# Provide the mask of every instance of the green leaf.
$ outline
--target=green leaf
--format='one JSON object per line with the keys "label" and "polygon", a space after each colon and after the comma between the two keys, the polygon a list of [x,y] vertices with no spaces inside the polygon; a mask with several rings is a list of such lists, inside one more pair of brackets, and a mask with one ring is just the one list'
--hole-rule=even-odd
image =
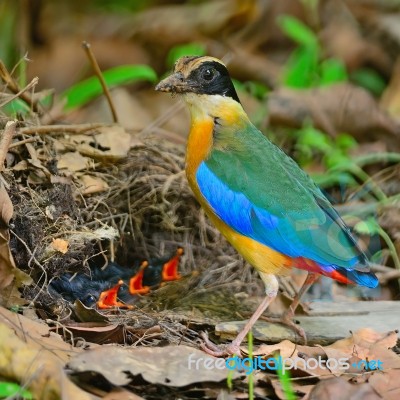
{"label": "green leaf", "polygon": [[[298,399],[294,391],[289,370],[277,367],[276,370],[279,380],[281,388],[284,394],[284,398],[287,400],[294,400]],[[279,365],[281,361],[282,364],[282,358],[281,358],[279,363],[278,357],[274,356],[275,360],[275,363]]]}
{"label": "green leaf", "polygon": [[173,47],[169,52],[167,58],[167,67],[172,68],[178,59],[183,56],[204,56],[206,53],[206,49],[204,45],[196,42],[185,44]]}
{"label": "green leaf", "polygon": [[33,399],[32,395],[28,390],[21,388],[21,386],[15,383],[7,382],[0,382],[0,398],[7,398],[11,397],[27,399]]}
{"label": "green leaf", "polygon": [[245,92],[246,90],[246,85],[242,82],[236,79],[232,78],[232,80],[234,87],[236,91],[240,91]]}
{"label": "green leaf", "polygon": [[316,47],[298,47],[291,55],[285,66],[283,81],[286,86],[296,88],[308,88],[313,86],[317,80],[318,76],[318,59],[319,49]]}
{"label": "green leaf", "polygon": [[317,47],[318,43],[317,36],[311,29],[296,18],[289,15],[283,15],[278,18],[277,22],[285,34],[293,40],[299,44],[304,45],[310,47]]}
{"label": "green leaf", "polygon": [[372,217],[371,217],[367,219],[368,220],[358,222],[354,227],[354,229],[357,233],[371,236],[377,234],[381,233],[381,229],[377,221]]}
{"label": "green leaf", "polygon": [[[157,75],[151,67],[144,65],[125,65],[112,68],[103,72],[103,76],[107,85],[110,87],[114,87],[123,84],[127,84],[139,81],[144,81],[155,82],[157,79]],[[70,110],[88,103],[89,101],[103,93],[101,85],[97,77],[92,77],[76,84],[67,90],[60,96],[66,100],[65,110]]]}
{"label": "green leaf", "polygon": [[328,169],[341,167],[340,168],[348,167],[349,170],[352,165],[353,165],[353,162],[351,158],[340,149],[336,148],[330,151],[325,155],[323,160],[325,165]]}
{"label": "green leaf", "polygon": [[6,104],[2,109],[6,114],[11,116],[15,116],[18,114],[24,115],[30,112],[30,107],[23,101],[17,98]]}
{"label": "green leaf", "polygon": [[358,144],[356,140],[355,140],[353,136],[344,133],[340,133],[336,138],[335,142],[338,147],[343,150],[347,151],[354,148],[358,146]]}
{"label": "green leaf", "polygon": [[374,95],[379,97],[385,89],[386,85],[385,81],[375,70],[367,68],[361,68],[351,73],[351,80],[358,85],[365,88],[369,91]]}
{"label": "green leaf", "polygon": [[346,172],[330,171],[323,173],[312,173],[311,176],[314,181],[319,187],[323,188],[327,188],[335,186],[340,186],[353,187],[357,186],[357,182],[352,175]]}
{"label": "green leaf", "polygon": [[341,60],[335,59],[334,58],[323,61],[320,66],[320,79],[319,83],[321,86],[328,85],[335,83],[347,81],[348,78],[345,66]]}
{"label": "green leaf", "polygon": [[331,151],[332,147],[331,139],[325,134],[319,130],[310,125],[303,128],[299,131],[298,145],[321,151],[323,153]]}
{"label": "green leaf", "polygon": [[246,87],[248,92],[254,97],[260,100],[263,100],[266,96],[269,91],[269,89],[263,84],[259,82],[253,81],[248,81],[245,83],[245,87]]}

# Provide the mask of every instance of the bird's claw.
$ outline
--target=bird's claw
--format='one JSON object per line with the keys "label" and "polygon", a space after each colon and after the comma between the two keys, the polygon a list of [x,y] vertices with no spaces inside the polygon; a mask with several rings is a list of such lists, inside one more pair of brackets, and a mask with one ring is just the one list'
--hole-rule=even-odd
{"label": "bird's claw", "polygon": [[214,344],[209,338],[207,332],[201,332],[200,336],[204,341],[199,345],[206,353],[215,357],[222,357],[231,356],[235,354],[240,355],[241,351],[240,346],[234,341],[228,344],[218,345]]}

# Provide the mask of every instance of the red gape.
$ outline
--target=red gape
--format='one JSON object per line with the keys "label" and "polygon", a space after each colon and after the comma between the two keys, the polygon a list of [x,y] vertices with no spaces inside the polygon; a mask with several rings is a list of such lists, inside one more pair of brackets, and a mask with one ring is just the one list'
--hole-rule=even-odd
{"label": "red gape", "polygon": [[178,247],[180,248],[177,249],[176,255],[164,264],[162,270],[162,280],[165,281],[170,281],[177,280],[181,278],[181,276],[178,271],[179,264],[181,256],[184,254],[183,248]]}
{"label": "red gape", "polygon": [[134,308],[133,307],[132,305],[128,305],[119,301],[118,300],[118,292],[120,288],[124,283],[123,280],[119,280],[119,281],[115,286],[108,290],[101,293],[99,299],[97,303],[98,308],[101,309],[108,309],[116,307],[130,309]]}
{"label": "red gape", "polygon": [[148,286],[143,286],[143,282],[144,272],[145,268],[148,267],[149,263],[147,261],[143,261],[137,274],[130,279],[129,286],[129,290],[130,294],[135,295],[142,294],[146,294],[150,292],[150,287]]}

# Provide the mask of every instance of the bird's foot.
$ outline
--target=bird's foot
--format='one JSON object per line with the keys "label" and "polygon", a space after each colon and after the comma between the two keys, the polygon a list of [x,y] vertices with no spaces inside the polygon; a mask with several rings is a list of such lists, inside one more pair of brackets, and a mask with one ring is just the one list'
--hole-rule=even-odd
{"label": "bird's foot", "polygon": [[294,322],[293,317],[294,319],[294,313],[290,307],[281,317],[268,317],[262,316],[261,319],[268,322],[274,323],[278,323],[286,326],[293,330],[293,331],[303,339],[305,345],[306,343],[307,345],[307,337],[305,332],[303,328]]}
{"label": "bird's foot", "polygon": [[209,338],[207,333],[201,331],[201,337],[203,341],[200,345],[203,351],[207,352],[206,353],[215,357],[222,357],[231,356],[235,354],[240,356],[241,352],[240,347],[240,343],[235,343],[235,340],[228,344],[218,345],[214,344]]}

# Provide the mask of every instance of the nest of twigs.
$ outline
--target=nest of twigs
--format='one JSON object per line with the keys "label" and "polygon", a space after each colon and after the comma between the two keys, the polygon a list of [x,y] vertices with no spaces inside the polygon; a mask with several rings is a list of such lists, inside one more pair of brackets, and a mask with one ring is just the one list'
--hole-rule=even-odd
{"label": "nest of twigs", "polygon": [[[87,168],[76,172],[59,168],[61,157],[79,142],[78,135],[62,136],[48,127],[45,135],[37,127],[37,133],[29,136],[37,139],[27,146],[19,146],[13,153],[14,159],[7,175],[7,180],[10,186],[9,192],[14,205],[10,247],[18,268],[26,272],[33,278],[34,284],[24,288],[23,297],[43,309],[51,316],[58,313],[65,315],[65,307],[60,312],[59,299],[50,296],[47,287],[51,279],[66,273],[89,273],[89,264],[94,263],[105,265],[108,261],[114,260],[121,265],[129,266],[136,260],[160,257],[174,252],[178,245],[186,249],[180,268],[180,273],[188,277],[159,289],[142,302],[142,310],[150,319],[152,314],[172,310],[196,310],[208,317],[236,317],[241,304],[234,295],[241,291],[258,292],[258,283],[251,284],[253,272],[209,222],[191,192],[184,173],[184,148],[155,137],[131,135],[132,147],[124,157],[113,158],[96,155],[89,157],[86,152],[80,152],[92,161]],[[90,193],[81,178],[88,175],[103,182],[103,187]],[[95,142],[99,131],[96,127],[84,133]],[[68,244],[64,253],[55,244],[58,239]],[[111,126],[99,128],[103,133],[116,128]]]}

